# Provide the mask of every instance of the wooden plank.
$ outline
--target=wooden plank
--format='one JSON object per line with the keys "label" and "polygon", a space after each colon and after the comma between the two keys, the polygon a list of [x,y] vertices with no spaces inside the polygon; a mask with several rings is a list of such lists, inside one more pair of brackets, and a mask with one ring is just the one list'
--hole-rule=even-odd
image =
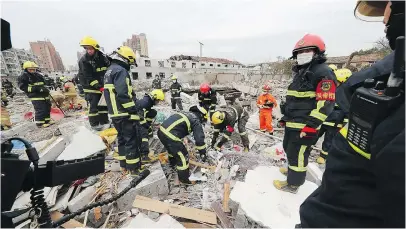
{"label": "wooden plank", "polygon": [[192,160],[189,160],[189,163],[196,166],[208,169],[212,172],[214,172],[216,168],[215,166],[206,165]]}
{"label": "wooden plank", "polygon": [[210,226],[198,223],[188,222],[178,222],[181,224],[186,228],[214,228],[214,226]]}
{"label": "wooden plank", "polygon": [[[83,224],[73,219],[72,219],[67,222],[61,225],[62,227],[67,228],[78,228],[78,227],[82,228],[83,226]],[[64,216],[63,214],[57,211],[55,211],[51,213],[51,217],[52,221],[55,221],[59,219]]]}
{"label": "wooden plank", "polygon": [[223,228],[234,228],[234,226],[228,218],[227,216],[222,209],[221,205],[219,201],[215,201],[217,202],[213,202],[211,206],[220,220],[221,224]]}
{"label": "wooden plank", "polygon": [[230,184],[231,183],[227,182],[225,183],[224,184],[224,190],[223,207],[223,211],[226,212],[230,212],[229,203],[230,188]]}
{"label": "wooden plank", "polygon": [[212,224],[216,224],[217,222],[216,214],[214,212],[197,209],[173,204],[166,203],[156,200],[141,196],[137,195],[132,207],[144,209],[156,212],[168,214],[172,216],[181,217],[186,219],[190,219],[198,221]]}

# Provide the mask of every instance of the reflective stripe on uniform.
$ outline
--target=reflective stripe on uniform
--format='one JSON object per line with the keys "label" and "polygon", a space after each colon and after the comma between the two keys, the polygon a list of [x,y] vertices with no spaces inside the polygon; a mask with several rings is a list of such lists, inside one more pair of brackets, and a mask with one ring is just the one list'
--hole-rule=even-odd
{"label": "reflective stripe on uniform", "polygon": [[98,80],[94,80],[88,84],[91,86],[95,86],[94,85],[99,83]]}
{"label": "reflective stripe on uniform", "polygon": [[323,125],[332,126],[330,127],[335,127],[335,126],[341,128],[342,127],[344,126],[341,124],[339,124],[336,126],[336,124],[332,122],[323,122]]}
{"label": "reflective stripe on uniform", "polygon": [[28,86],[28,87],[27,91],[30,92],[32,92],[32,86]]}
{"label": "reflective stripe on uniform", "polygon": [[107,115],[108,111],[98,111],[99,115],[100,114],[106,113]]}
{"label": "reflective stripe on uniform", "polygon": [[45,123],[45,121],[35,121],[35,123]]}
{"label": "reflective stripe on uniform", "polygon": [[243,132],[239,134],[242,136],[248,134],[245,132]]}
{"label": "reflective stripe on uniform", "polygon": [[100,94],[102,93],[98,90],[87,89],[83,89],[84,92],[89,93],[93,93]]}
{"label": "reflective stripe on uniform", "polygon": [[131,115],[130,118],[132,120],[140,120],[140,117],[137,115]]}
{"label": "reflective stripe on uniform", "polygon": [[88,113],[88,115],[89,117],[98,116],[98,113]]}
{"label": "reflective stripe on uniform", "polygon": [[113,117],[118,117],[127,116],[130,114],[126,113],[122,113],[118,114],[111,114],[108,116]]}
{"label": "reflective stripe on uniform", "polygon": [[44,100],[46,99],[44,98],[30,98],[31,101]]}
{"label": "reflective stripe on uniform", "polygon": [[106,84],[105,87],[108,91],[110,96],[111,105],[113,112],[113,116],[111,117],[114,117],[119,114],[118,112],[116,100],[115,95],[112,89],[115,87],[113,85],[113,88],[109,87],[111,86]]}
{"label": "reflective stripe on uniform", "polygon": [[307,125],[303,123],[287,122],[286,122],[286,127],[300,129],[304,128],[304,127]]}
{"label": "reflective stripe on uniform", "polygon": [[146,123],[146,122],[145,118],[144,120],[140,121],[140,123],[141,125]]}
{"label": "reflective stripe on uniform", "polygon": [[197,151],[198,150],[205,149],[207,147],[205,143],[204,145],[200,146],[196,146]]}
{"label": "reflective stripe on uniform", "polygon": [[128,78],[126,78],[126,83],[128,91],[128,95],[131,100],[133,98],[132,91],[132,87]]}
{"label": "reflective stripe on uniform", "polygon": [[230,136],[229,136],[225,134],[223,134],[223,137],[229,140],[231,140]]}
{"label": "reflective stripe on uniform", "polygon": [[306,151],[307,147],[306,145],[301,145],[298,155],[298,166],[290,166],[289,164],[289,168],[297,172],[303,172],[307,171],[307,169],[304,165],[304,152]]}
{"label": "reflective stripe on uniform", "polygon": [[214,132],[220,132],[220,129],[214,129]]}
{"label": "reflective stripe on uniform", "polygon": [[139,162],[141,160],[138,158],[134,159],[126,159],[126,163],[129,164],[135,164]]}
{"label": "reflective stripe on uniform", "polygon": [[211,98],[204,98],[204,100],[209,101],[211,101]]}
{"label": "reflective stripe on uniform", "polygon": [[106,89],[115,89],[115,88],[114,84],[105,84],[104,87]]}
{"label": "reflective stripe on uniform", "polygon": [[288,90],[287,92],[287,96],[291,96],[301,98],[312,98],[316,97],[316,93],[313,91],[305,91],[301,92],[292,90]]}
{"label": "reflective stripe on uniform", "polygon": [[166,128],[165,128],[162,126],[160,126],[160,130],[168,137],[175,141],[181,141],[181,139],[180,139],[171,133],[170,132],[173,128],[184,121],[186,124],[188,129],[188,133],[192,132],[191,131],[190,127],[190,123],[188,119],[184,114],[178,113],[183,118],[176,120],[178,121],[173,122],[171,125]]}
{"label": "reflective stripe on uniform", "polygon": [[148,142],[148,138],[142,138],[142,142]]}
{"label": "reflective stripe on uniform", "polygon": [[102,67],[100,68],[96,68],[96,72],[98,72],[102,71],[107,70],[107,67]]}
{"label": "reflective stripe on uniform", "polygon": [[124,156],[114,156],[113,158],[117,160],[126,160],[126,157]]}
{"label": "reflective stripe on uniform", "polygon": [[189,168],[189,164],[187,163],[185,158],[183,154],[180,152],[178,152],[178,154],[182,162],[182,166],[177,166],[177,170],[185,170]]}
{"label": "reflective stripe on uniform", "polygon": [[320,112],[320,109],[324,106],[325,102],[323,99],[322,101],[318,101],[317,103],[317,107],[311,111],[310,116],[318,119],[322,121],[324,121],[327,117],[328,116]]}
{"label": "reflective stripe on uniform", "polygon": [[151,122],[155,119],[152,118],[145,118],[146,121]]}
{"label": "reflective stripe on uniform", "polygon": [[128,108],[134,106],[135,106],[135,105],[134,101],[133,101],[126,103],[122,104],[122,105],[124,108]]}
{"label": "reflective stripe on uniform", "polygon": [[347,139],[347,141],[353,150],[358,153],[362,156],[368,159],[372,158],[371,157],[371,154],[366,152],[359,148],[355,145],[349,141],[348,141],[347,137],[348,131],[348,126],[346,126],[340,130],[340,133],[345,137],[343,138]]}
{"label": "reflective stripe on uniform", "polygon": [[350,122],[349,121],[349,119],[345,118],[343,122],[346,123]]}
{"label": "reflective stripe on uniform", "polygon": [[320,152],[324,155],[328,155],[328,152],[324,151],[322,151]]}

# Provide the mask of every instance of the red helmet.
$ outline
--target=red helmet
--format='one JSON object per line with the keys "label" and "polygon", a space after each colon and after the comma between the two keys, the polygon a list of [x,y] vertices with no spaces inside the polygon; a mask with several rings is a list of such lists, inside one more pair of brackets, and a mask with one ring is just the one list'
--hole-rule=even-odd
{"label": "red helmet", "polygon": [[296,55],[299,50],[301,50],[311,48],[316,48],[319,53],[324,53],[326,48],[325,45],[324,41],[317,35],[311,34],[307,34],[297,42],[292,52],[294,56]]}
{"label": "red helmet", "polygon": [[200,88],[200,92],[205,93],[205,94],[209,92],[210,90],[210,85],[206,83],[202,83],[204,84],[201,84]]}
{"label": "red helmet", "polygon": [[262,91],[270,91],[270,89],[271,89],[269,85],[264,85],[262,89],[264,90]]}

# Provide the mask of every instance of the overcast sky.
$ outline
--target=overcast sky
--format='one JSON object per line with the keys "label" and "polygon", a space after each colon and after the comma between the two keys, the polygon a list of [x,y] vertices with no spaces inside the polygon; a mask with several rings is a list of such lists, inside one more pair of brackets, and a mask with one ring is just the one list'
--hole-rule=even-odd
{"label": "overcast sky", "polygon": [[326,43],[328,56],[348,55],[355,50],[372,47],[375,40],[384,35],[384,25],[379,22],[364,22],[356,19],[353,14],[356,0],[257,0],[253,1],[243,0],[210,0],[112,1],[91,1],[66,0],[62,1],[1,1],[1,17],[10,22],[13,47],[29,49],[29,41],[49,39],[59,52],[65,65],[72,65],[77,63],[76,52],[81,50],[79,42],[84,35],[93,36],[107,52],[111,52],[134,33],[146,33],[149,47],[149,57],[156,59],[167,58],[176,54],[199,55],[199,41],[204,42],[203,56],[221,57],[239,61],[246,64],[275,60],[277,56],[289,57],[296,42],[306,33],[312,33],[320,35]]}

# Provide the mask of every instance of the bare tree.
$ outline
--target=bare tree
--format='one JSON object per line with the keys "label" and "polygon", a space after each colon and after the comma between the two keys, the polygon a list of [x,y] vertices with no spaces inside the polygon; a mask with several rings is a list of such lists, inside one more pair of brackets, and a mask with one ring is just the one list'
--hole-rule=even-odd
{"label": "bare tree", "polygon": [[392,52],[392,50],[389,44],[388,38],[382,37],[375,41],[374,47],[378,49],[383,55],[387,55]]}

